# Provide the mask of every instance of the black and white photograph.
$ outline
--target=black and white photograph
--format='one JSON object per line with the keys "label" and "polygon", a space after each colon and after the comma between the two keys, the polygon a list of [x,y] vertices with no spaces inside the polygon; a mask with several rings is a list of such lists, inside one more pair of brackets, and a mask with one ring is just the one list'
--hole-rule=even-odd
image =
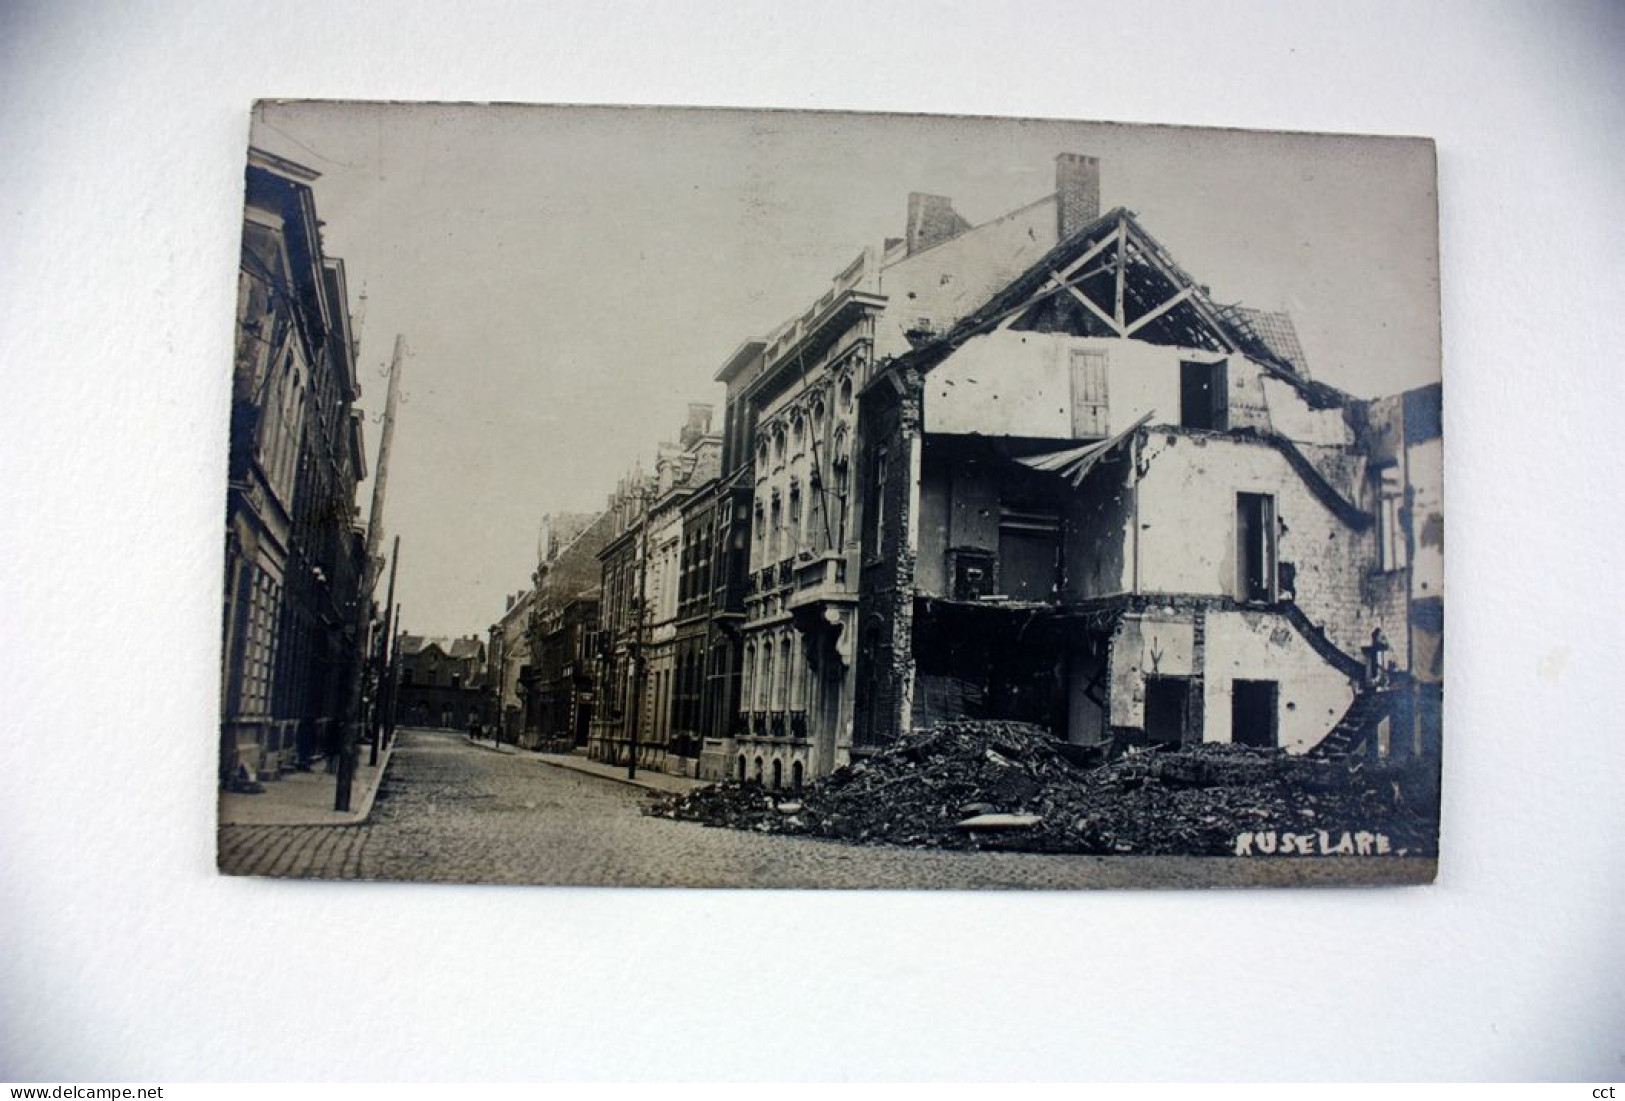
{"label": "black and white photograph", "polygon": [[291,1092],[356,1101],[460,1093],[567,1098],[643,1082],[664,1093],[863,1092],[1136,1095],[1353,1093],[1352,1083],[1548,1083],[1532,1092],[1597,1101],[1625,1090],[1624,619],[1620,616],[1625,320],[1625,7],[1607,0],[1298,4],[1277,0],[770,3],[722,0],[9,3],[0,3],[0,716],[0,1094],[174,1100]]}
{"label": "black and white photograph", "polygon": [[1436,155],[1430,140],[1001,118],[774,111],[266,100],[251,115],[237,288],[221,621],[218,868],[236,876],[563,885],[857,888],[1088,888],[1378,885],[1431,883],[1439,854],[1444,625],[1442,388]]}

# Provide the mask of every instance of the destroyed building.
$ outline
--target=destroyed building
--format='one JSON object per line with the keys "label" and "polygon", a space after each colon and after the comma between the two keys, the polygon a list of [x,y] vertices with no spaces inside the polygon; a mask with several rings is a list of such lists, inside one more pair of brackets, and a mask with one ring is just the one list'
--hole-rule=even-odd
{"label": "destroyed building", "polygon": [[739,718],[731,742],[716,750],[731,757],[734,777],[758,779],[772,787],[797,786],[807,777],[826,774],[849,758],[854,710],[860,532],[855,522],[853,460],[859,428],[857,395],[870,381],[876,363],[946,330],[1044,254],[1083,217],[1098,190],[1098,164],[1091,158],[1069,155],[1058,158],[1055,193],[979,226],[966,221],[945,196],[910,194],[904,235],[863,251],[835,277],[817,300],[758,344],[746,343],[717,376],[729,386],[729,431],[749,440],[739,466],[750,480],[749,551],[740,630]]}
{"label": "destroyed building", "polygon": [[1438,385],[1388,399],[1360,400],[1314,378],[1289,315],[1218,303],[1125,208],[1101,214],[1099,161],[1069,152],[1056,158],[1054,193],[976,226],[942,196],[910,194],[903,235],[861,251],[802,313],[732,352],[714,377],[727,388],[721,433],[692,407],[681,443],[663,450],[656,474],[623,478],[604,520],[589,756],[647,767],[795,789],[926,725],[961,719],[1038,724],[1074,745],[1112,752],[1135,746],[1219,742],[1310,752],[1436,753],[1442,679],[1442,529]]}
{"label": "destroyed building", "polygon": [[890,743],[912,728],[955,717],[1037,722],[1074,744],[1098,746],[1230,742],[1306,752],[1378,746],[1387,753],[1437,750],[1437,707],[1418,720],[1415,656],[1433,668],[1443,616],[1439,557],[1417,542],[1412,520],[1419,503],[1439,530],[1438,387],[1386,402],[1363,402],[1311,378],[1289,318],[1216,304],[1126,209],[1085,217],[1084,223],[943,334],[916,336],[910,349],[882,361],[861,391],[856,462],[860,546],[854,754]]}

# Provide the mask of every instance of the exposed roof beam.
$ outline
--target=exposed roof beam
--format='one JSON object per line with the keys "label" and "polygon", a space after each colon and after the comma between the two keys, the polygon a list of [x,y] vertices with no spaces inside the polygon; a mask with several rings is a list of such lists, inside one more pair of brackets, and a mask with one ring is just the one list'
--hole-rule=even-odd
{"label": "exposed roof beam", "polygon": [[1123,331],[1123,335],[1130,336],[1146,325],[1160,317],[1181,303],[1191,298],[1195,292],[1195,288],[1188,286],[1153,309],[1142,315]]}
{"label": "exposed roof beam", "polygon": [[1075,299],[1090,311],[1110,329],[1120,337],[1128,335],[1112,316],[1108,314],[1085,295],[1076,287],[1070,284],[1062,282],[1059,275],[1052,273],[1052,277],[1060,286],[1065,288]]}

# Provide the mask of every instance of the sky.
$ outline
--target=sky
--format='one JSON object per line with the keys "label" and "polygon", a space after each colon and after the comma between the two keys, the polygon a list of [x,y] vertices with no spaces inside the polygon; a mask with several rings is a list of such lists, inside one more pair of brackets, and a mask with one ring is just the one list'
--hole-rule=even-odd
{"label": "sky", "polygon": [[1052,193],[1058,152],[1099,156],[1103,210],[1125,205],[1216,300],[1291,312],[1313,375],[1361,397],[1396,392],[1440,378],[1434,147],[1430,142],[1026,120],[753,111],[289,102],[260,104],[254,113],[249,142],[322,173],[312,186],[328,255],[344,259],[359,339],[369,465],[374,465],[389,361],[397,332],[408,346],[382,528],[403,540],[397,594],[407,631],[436,635],[483,634],[503,613],[505,596],[528,586],[544,513],[599,510],[620,476],[676,434],[689,401],[712,401],[720,427],[722,390],[711,378],[733,349],[806,308],[863,248],[902,233],[909,191],[946,195],[975,224]]}

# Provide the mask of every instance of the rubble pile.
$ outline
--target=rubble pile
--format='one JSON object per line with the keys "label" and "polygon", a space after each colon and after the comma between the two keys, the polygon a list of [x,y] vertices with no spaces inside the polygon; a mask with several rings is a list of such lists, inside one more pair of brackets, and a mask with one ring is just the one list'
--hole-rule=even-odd
{"label": "rubble pile", "polygon": [[1269,855],[1278,852],[1326,855],[1429,854],[1436,852],[1435,786],[1422,770],[1362,760],[1287,755],[1283,750],[1212,744],[1140,751],[1092,768],[1072,763],[1078,755],[1043,728],[1012,722],[952,721],[916,732],[880,753],[856,762],[795,793],[773,793],[754,783],[725,782],[653,805],[649,813],[722,827],[905,846],[1103,854]]}

